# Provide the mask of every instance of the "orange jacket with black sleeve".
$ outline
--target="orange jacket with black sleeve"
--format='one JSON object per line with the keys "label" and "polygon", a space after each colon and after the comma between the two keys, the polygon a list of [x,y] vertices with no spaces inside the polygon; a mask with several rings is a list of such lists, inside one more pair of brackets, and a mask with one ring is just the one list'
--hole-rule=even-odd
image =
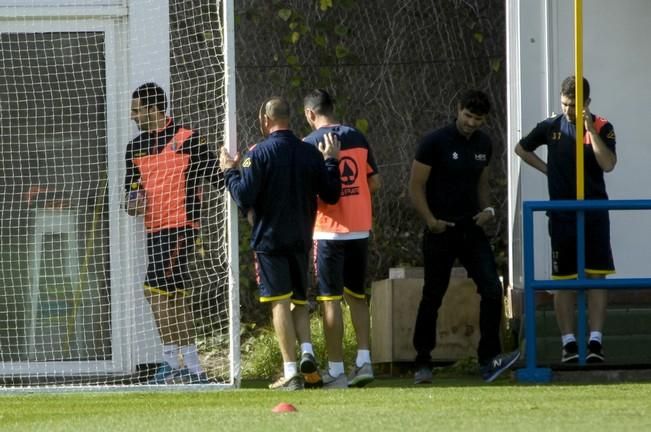
{"label": "orange jacket with black sleeve", "polygon": [[316,130],[304,138],[305,142],[315,145],[324,141],[324,135],[328,133],[334,133],[342,144],[339,156],[339,167],[342,187],[340,200],[335,204],[328,204],[320,200],[317,215],[314,232],[314,238],[327,238],[329,234],[338,235],[352,233],[368,233],[372,227],[372,201],[368,181],[369,177],[378,173],[378,168],[369,145],[363,134],[355,128],[344,125],[327,125]]}
{"label": "orange jacket with black sleeve", "polygon": [[223,177],[214,154],[208,147],[206,139],[191,129],[176,125],[170,117],[165,127],[159,130],[143,132],[128,144],[125,158],[126,162],[125,188],[127,193],[137,189],[144,189],[146,200],[145,215],[145,226],[148,232],[156,232],[165,228],[197,227],[199,221],[202,190],[202,180],[206,179],[217,187],[223,187]]}

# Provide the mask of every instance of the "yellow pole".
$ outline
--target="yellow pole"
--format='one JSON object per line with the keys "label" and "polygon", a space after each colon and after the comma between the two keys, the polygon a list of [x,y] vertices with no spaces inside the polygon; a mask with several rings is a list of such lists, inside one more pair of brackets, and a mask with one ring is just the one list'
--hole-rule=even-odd
{"label": "yellow pole", "polygon": [[575,0],[575,8],[574,12],[575,22],[575,79],[576,97],[575,101],[576,125],[576,190],[577,200],[582,200],[585,198],[584,189],[584,132],[583,111],[584,107],[583,86],[583,13],[582,0]]}

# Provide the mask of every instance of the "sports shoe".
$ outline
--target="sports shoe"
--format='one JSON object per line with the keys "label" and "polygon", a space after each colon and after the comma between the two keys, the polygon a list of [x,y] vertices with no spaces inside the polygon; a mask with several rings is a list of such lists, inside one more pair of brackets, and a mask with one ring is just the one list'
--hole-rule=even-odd
{"label": "sports shoe", "polygon": [[196,373],[190,372],[190,370],[186,368],[179,369],[177,374],[183,384],[209,384],[210,382],[206,373],[202,372]]}
{"label": "sports shoe", "polygon": [[305,388],[318,388],[323,386],[323,381],[319,373],[316,361],[313,355],[306,352],[301,355],[301,358],[299,364],[299,370],[303,375],[304,382],[305,384]]}
{"label": "sports shoe", "polygon": [[371,363],[365,363],[360,367],[355,366],[348,378],[348,385],[351,387],[356,387],[361,388],[373,381],[374,381],[374,377],[373,370]]}
{"label": "sports shoe", "polygon": [[603,352],[603,348],[601,343],[595,340],[590,340],[588,346],[588,353],[586,357],[586,363],[601,363],[605,361],[605,357]]}
{"label": "sports shoe", "polygon": [[148,384],[162,385],[166,384],[170,384],[174,383],[174,379],[178,376],[179,370],[177,369],[173,369],[167,362],[163,362],[156,370],[153,377],[148,382]]}
{"label": "sports shoe", "polygon": [[561,362],[567,364],[572,363],[576,363],[578,360],[578,347],[576,341],[571,341],[564,345],[562,349],[562,353]]}
{"label": "sports shoe", "polygon": [[428,384],[432,383],[432,370],[428,367],[421,367],[415,372],[414,377],[414,384]]}
{"label": "sports shoe", "polygon": [[303,381],[302,377],[297,374],[288,379],[282,377],[273,383],[269,385],[269,388],[273,390],[286,391],[295,391],[304,389]]}
{"label": "sports shoe", "polygon": [[336,377],[331,376],[329,372],[324,371],[321,375],[324,389],[333,389],[348,388],[348,379],[344,373],[343,373]]}
{"label": "sports shoe", "polygon": [[480,372],[483,379],[487,382],[492,382],[500,375],[517,361],[520,356],[520,351],[513,351],[513,352],[501,354],[495,357],[487,364],[480,367]]}

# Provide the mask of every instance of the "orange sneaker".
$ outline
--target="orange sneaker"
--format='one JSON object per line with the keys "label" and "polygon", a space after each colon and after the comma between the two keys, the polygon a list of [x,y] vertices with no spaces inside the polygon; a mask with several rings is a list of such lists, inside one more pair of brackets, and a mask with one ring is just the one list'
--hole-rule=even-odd
{"label": "orange sneaker", "polygon": [[299,371],[303,374],[304,384],[305,388],[319,388],[323,386],[323,381],[318,369],[316,361],[313,355],[306,352],[301,355],[299,366]]}

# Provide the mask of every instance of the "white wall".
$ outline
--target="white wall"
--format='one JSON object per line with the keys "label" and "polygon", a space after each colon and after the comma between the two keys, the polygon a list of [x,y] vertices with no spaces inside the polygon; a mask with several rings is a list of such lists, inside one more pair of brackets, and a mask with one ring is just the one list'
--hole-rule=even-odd
{"label": "white wall", "polygon": [[[529,129],[540,119],[546,117],[548,110],[548,90],[547,86],[548,68],[547,27],[547,9],[544,1],[532,0],[509,0],[507,7],[508,29],[507,40],[508,48],[507,61],[508,65],[509,115],[509,134],[508,138],[509,148],[513,148],[522,136]],[[509,257],[509,280],[512,286],[522,286],[522,266],[521,205],[523,189],[526,197],[545,195],[546,185],[533,175],[533,170],[526,166],[522,167],[525,175],[520,176],[521,167],[517,156],[511,151],[507,153],[509,165],[509,235],[511,250]],[[549,245],[545,233],[536,233],[536,246],[543,255],[549,255]],[[544,223],[543,216],[537,214],[536,219],[537,225]]]}
{"label": "white wall", "polygon": [[[651,49],[648,43],[648,26],[651,21],[651,0],[627,0],[616,2],[608,0],[584,1],[584,75],[591,83],[591,110],[609,119],[614,126],[617,137],[618,164],[613,172],[606,175],[606,185],[611,199],[651,199],[651,170],[647,167],[651,161],[651,148],[646,141],[648,123],[651,119],[651,90],[647,73],[651,68]],[[560,112],[559,94],[560,84],[565,77],[574,73],[573,1],[557,0],[520,0],[520,56],[527,60],[511,67],[518,68],[522,78],[520,85],[523,94],[519,101],[522,112],[520,137],[529,132],[537,122],[554,112]],[[645,212],[611,212],[612,243],[617,273],[616,277],[650,277],[648,257],[651,253],[651,211]],[[521,187],[521,197],[525,200],[548,199],[545,177],[527,166],[520,169],[518,158],[512,158],[511,163],[511,191]],[[546,231],[546,220],[536,219],[536,278],[550,277],[549,244]],[[547,29],[547,63],[541,53],[542,45],[529,42],[533,34],[544,33]],[[514,285],[519,286],[521,271],[514,257]],[[537,97],[548,92],[547,111]],[[511,202],[515,217],[520,218],[519,203]],[[519,229],[514,229],[514,246],[518,241]],[[512,149],[519,138],[514,136],[509,143]],[[511,252],[516,255],[522,251],[515,247]]]}

